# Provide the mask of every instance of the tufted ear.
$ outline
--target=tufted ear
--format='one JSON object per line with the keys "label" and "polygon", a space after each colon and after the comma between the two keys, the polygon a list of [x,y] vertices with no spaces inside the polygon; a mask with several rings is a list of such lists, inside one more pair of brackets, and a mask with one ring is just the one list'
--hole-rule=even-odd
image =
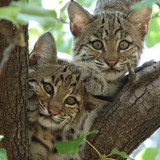
{"label": "tufted ear", "polygon": [[152,10],[149,10],[149,9],[145,7],[138,11],[134,11],[129,14],[127,18],[129,22],[130,20],[131,24],[132,22],[133,24],[139,32],[140,36],[141,34],[141,36],[143,40],[148,31],[149,26],[149,22],[151,18],[152,12]]}
{"label": "tufted ear", "polygon": [[90,110],[98,108],[98,107],[103,105],[107,105],[111,104],[112,100],[111,99],[106,97],[107,98],[102,99],[99,97],[94,96],[89,93],[87,93],[87,95],[85,97],[85,108]]}
{"label": "tufted ear", "polygon": [[54,39],[50,32],[46,32],[46,33],[39,37],[39,38],[35,44],[33,49],[31,53],[30,52],[29,62],[30,66],[34,66],[52,63],[53,64],[57,64],[57,55],[56,44]]}
{"label": "tufted ear", "polygon": [[71,31],[73,34],[73,35],[77,36],[81,34],[85,28],[85,27],[93,18],[91,14],[84,9],[82,9],[84,8],[77,3],[78,2],[71,1],[68,6],[68,13],[70,20],[70,27]]}

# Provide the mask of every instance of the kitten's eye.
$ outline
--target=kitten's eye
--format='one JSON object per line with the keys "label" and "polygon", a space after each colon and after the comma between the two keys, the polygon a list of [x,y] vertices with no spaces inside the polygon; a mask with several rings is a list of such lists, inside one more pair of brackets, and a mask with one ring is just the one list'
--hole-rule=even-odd
{"label": "kitten's eye", "polygon": [[44,89],[48,94],[53,95],[54,93],[54,89],[52,85],[48,83],[43,83],[43,87]]}
{"label": "kitten's eye", "polygon": [[122,40],[119,44],[119,49],[124,50],[128,49],[129,45],[129,42],[125,40]]}
{"label": "kitten's eye", "polygon": [[92,43],[93,48],[95,48],[97,50],[101,50],[103,47],[103,43],[101,41],[97,40],[93,42]]}
{"label": "kitten's eye", "polygon": [[65,100],[65,104],[72,105],[76,104],[77,103],[77,99],[74,97],[70,96]]}

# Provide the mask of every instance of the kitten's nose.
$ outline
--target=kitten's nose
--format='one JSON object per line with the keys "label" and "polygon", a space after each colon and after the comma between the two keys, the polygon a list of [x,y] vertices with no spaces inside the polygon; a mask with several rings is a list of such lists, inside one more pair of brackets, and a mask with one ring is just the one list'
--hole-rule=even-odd
{"label": "kitten's nose", "polygon": [[58,112],[52,109],[48,109],[49,114],[52,116],[59,114],[58,113]]}
{"label": "kitten's nose", "polygon": [[118,62],[116,61],[106,61],[109,66],[111,67],[116,66],[114,65]]}

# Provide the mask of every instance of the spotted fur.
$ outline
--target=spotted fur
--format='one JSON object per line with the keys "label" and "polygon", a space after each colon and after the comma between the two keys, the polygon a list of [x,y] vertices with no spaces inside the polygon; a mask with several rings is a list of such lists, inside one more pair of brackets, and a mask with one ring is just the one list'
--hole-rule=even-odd
{"label": "spotted fur", "polygon": [[[84,143],[75,156],[73,156],[70,154],[62,154],[58,153],[55,146],[56,142],[65,141],[76,139],[80,137],[82,133],[89,130],[97,111],[96,108],[102,104],[107,103],[102,100],[96,98],[89,93],[85,87],[85,83],[88,81],[89,82],[88,78],[84,76],[83,71],[84,68],[75,65],[64,61],[58,60],[56,56],[56,48],[54,40],[50,33],[46,33],[40,37],[35,46],[32,52],[30,57],[29,80],[30,92],[29,97],[28,112],[27,112],[29,124],[29,128],[30,142],[31,146],[30,148],[32,156],[32,160],[80,160],[80,154],[81,156],[85,144]],[[91,70],[87,72],[91,74]]]}
{"label": "spotted fur", "polygon": [[[73,61],[76,63],[81,62],[95,68],[101,72],[106,81],[110,84],[109,87],[104,95],[108,95],[113,96],[116,94],[123,84],[125,74],[128,72],[128,64],[134,68],[136,67],[139,61],[142,51],[144,43],[144,39],[147,32],[148,31],[149,21],[151,17],[151,11],[146,8],[144,8],[139,11],[129,11],[129,6],[124,5],[122,0],[115,1],[113,0],[100,0],[97,4],[94,15],[92,15],[85,10],[77,3],[73,1],[70,2],[68,8],[68,13],[70,20],[70,25],[71,31],[74,35],[73,48]],[[132,4],[128,0],[127,3]]]}

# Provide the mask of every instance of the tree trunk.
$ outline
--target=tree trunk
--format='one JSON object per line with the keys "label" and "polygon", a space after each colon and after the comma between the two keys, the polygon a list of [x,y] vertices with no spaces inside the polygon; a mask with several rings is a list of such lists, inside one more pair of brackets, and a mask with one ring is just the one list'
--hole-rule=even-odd
{"label": "tree trunk", "polygon": [[[5,148],[7,151],[7,155],[9,160],[28,160],[29,154],[29,146],[27,141],[28,137],[26,128],[27,126],[26,115],[27,95],[28,88],[27,84],[28,72],[27,68],[28,64],[28,46],[27,42],[25,47],[13,46],[15,47],[12,52],[8,62],[5,66],[3,71],[0,77],[0,86],[1,90],[0,95],[0,135],[4,135],[4,139],[0,143],[0,148]],[[0,23],[0,63],[3,58],[3,54],[4,50],[8,47],[10,43],[9,40],[13,40],[15,36],[16,32],[16,27],[11,23],[7,21],[1,20]],[[22,30],[26,43],[28,40],[27,25]],[[7,1],[0,0],[0,7],[7,6],[11,0],[5,0]]]}
{"label": "tree trunk", "polygon": [[[129,82],[125,85],[121,91],[118,96],[111,105],[106,107],[104,111],[98,117],[91,128],[99,131],[100,133],[89,136],[88,139],[98,150],[102,154],[108,154],[115,148],[116,148],[129,154],[135,149],[146,139],[153,134],[153,132],[160,127],[160,67],[160,62],[157,63],[142,70],[136,73],[136,77],[133,82]],[[84,160],[98,160],[98,154],[88,144],[85,152],[85,156]],[[96,14],[101,7],[104,9],[106,8],[104,4],[108,0],[98,0],[95,12]],[[124,159],[118,156],[115,156],[116,160],[121,160]],[[130,1],[124,0],[125,3]],[[121,3],[123,1],[117,0]]]}

